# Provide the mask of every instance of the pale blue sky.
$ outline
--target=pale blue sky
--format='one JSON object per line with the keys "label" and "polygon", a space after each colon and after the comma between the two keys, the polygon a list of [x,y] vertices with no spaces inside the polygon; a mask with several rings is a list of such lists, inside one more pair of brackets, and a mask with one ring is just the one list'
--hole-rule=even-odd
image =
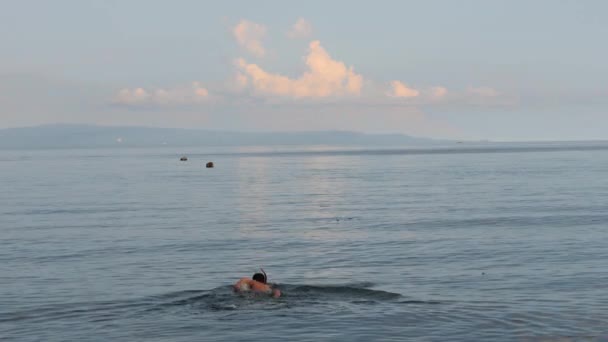
{"label": "pale blue sky", "polygon": [[[374,132],[400,132],[414,135],[468,139],[505,139],[509,140],[608,139],[608,2],[602,1],[319,1],[294,2],[280,1],[24,1],[0,1],[0,128],[58,122],[143,125],[238,130],[297,130],[338,129]],[[247,65],[256,65],[269,74],[281,74],[295,80],[307,70],[304,60],[314,39],[333,60],[341,62],[363,80],[355,92],[340,88],[327,95],[282,94],[279,86],[269,90],[254,82],[256,75],[237,66],[236,59],[243,58]],[[233,29],[244,20],[264,31],[254,35],[265,51],[262,57],[241,46]],[[286,34],[300,17],[311,26],[313,32],[295,40]],[[418,92],[399,97],[390,84],[395,80]],[[194,98],[190,91],[193,80],[205,91],[204,99]],[[248,77],[247,87],[236,89],[235,78],[238,73]],[[447,92],[438,99],[429,94],[440,86]],[[133,95],[141,87],[146,97]],[[169,96],[154,95],[160,88]]]}

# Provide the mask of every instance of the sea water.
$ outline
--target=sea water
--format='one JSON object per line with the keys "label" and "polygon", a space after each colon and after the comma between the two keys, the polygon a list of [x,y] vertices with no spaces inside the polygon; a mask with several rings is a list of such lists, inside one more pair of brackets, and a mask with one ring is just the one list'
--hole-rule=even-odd
{"label": "sea water", "polygon": [[[606,340],[608,329],[608,143],[555,143],[551,144],[503,144],[418,148],[377,149],[325,147],[108,149],[0,151],[0,341],[320,341],[421,341]],[[240,278],[251,275],[262,266],[284,293],[281,298],[232,294],[230,285]],[[214,161],[215,169],[204,168],[207,161]],[[178,160],[183,154],[190,158],[185,163]]]}

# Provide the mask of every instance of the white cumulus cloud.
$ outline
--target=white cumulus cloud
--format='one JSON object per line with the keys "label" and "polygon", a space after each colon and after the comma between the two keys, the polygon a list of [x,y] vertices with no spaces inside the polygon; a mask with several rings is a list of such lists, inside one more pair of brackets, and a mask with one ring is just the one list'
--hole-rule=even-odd
{"label": "white cumulus cloud", "polygon": [[233,29],[233,34],[238,44],[256,57],[263,57],[266,53],[266,51],[262,44],[262,40],[266,34],[266,26],[246,20],[241,20]]}
{"label": "white cumulus cloud", "polygon": [[209,91],[198,82],[193,82],[190,86],[167,89],[160,88],[147,90],[140,87],[131,89],[127,88],[122,89],[115,97],[115,103],[130,105],[144,105],[148,104],[161,105],[177,105],[194,104],[204,102],[209,96]]}
{"label": "white cumulus cloud", "polygon": [[312,34],[312,27],[310,23],[304,19],[303,18],[299,18],[289,31],[287,32],[287,36],[290,38],[294,39],[299,38],[307,38],[311,36]]}
{"label": "white cumulus cloud", "polygon": [[416,97],[420,95],[419,91],[413,88],[409,87],[400,81],[395,80],[390,83],[391,87],[387,95],[391,97],[409,98]]}
{"label": "white cumulus cloud", "polygon": [[362,76],[354,72],[353,67],[348,67],[342,62],[333,59],[321,45],[319,41],[312,41],[309,45],[309,52],[305,59],[308,69],[300,77],[293,79],[279,74],[269,73],[256,64],[249,64],[242,58],[237,60],[236,65],[248,81],[241,84],[250,84],[256,93],[260,94],[282,96],[296,98],[319,98],[332,96],[359,95],[363,85],[363,80]]}

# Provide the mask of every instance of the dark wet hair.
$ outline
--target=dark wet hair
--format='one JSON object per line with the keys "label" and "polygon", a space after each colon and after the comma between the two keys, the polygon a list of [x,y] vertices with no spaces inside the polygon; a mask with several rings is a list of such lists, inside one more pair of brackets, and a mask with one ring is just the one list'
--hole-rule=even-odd
{"label": "dark wet hair", "polygon": [[253,280],[266,284],[267,280],[265,274],[259,273],[255,273],[252,278]]}

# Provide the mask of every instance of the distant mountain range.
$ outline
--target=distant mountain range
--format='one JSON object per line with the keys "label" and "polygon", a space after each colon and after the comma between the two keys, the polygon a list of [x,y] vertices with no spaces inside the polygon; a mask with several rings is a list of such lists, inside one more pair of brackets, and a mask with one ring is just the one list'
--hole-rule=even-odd
{"label": "distant mountain range", "polygon": [[0,149],[73,148],[141,147],[168,146],[219,146],[292,145],[327,145],[350,146],[413,146],[435,144],[447,142],[425,138],[418,138],[400,134],[368,134],[344,131],[279,132],[236,132],[190,129],[139,127],[125,127],[82,125],[61,125],[57,124],[31,127],[0,129]]}

